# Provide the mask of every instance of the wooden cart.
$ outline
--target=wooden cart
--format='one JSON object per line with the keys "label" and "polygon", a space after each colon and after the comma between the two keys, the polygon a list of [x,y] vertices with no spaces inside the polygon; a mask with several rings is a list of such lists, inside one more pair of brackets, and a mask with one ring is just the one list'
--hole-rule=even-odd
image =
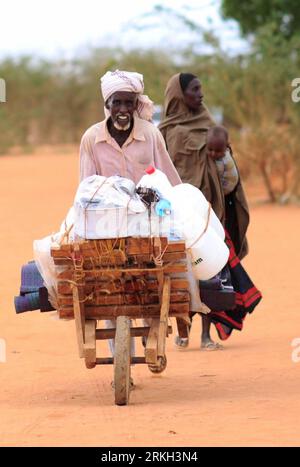
{"label": "wooden cart", "polygon": [[[90,369],[102,364],[114,364],[114,376],[115,404],[120,405],[128,405],[130,390],[130,364],[147,363],[150,371],[159,373],[165,369],[167,362],[165,352],[166,336],[173,331],[168,322],[168,317],[176,317],[179,322],[189,324],[189,296],[187,279],[182,277],[182,273],[186,272],[186,255],[184,242],[168,242],[167,238],[133,238],[129,237],[109,240],[89,240],[76,243],[63,244],[59,247],[51,249],[51,254],[57,267],[58,277],[58,310],[60,318],[75,318],[76,330],[80,357],[85,359],[86,367]],[[96,339],[115,339],[115,350],[113,358],[102,358],[96,355]],[[142,336],[145,343],[144,357],[130,356],[130,337]],[[112,329],[97,328],[98,320],[116,320],[116,326]],[[130,327],[131,319],[145,319],[148,325],[137,327]]]}

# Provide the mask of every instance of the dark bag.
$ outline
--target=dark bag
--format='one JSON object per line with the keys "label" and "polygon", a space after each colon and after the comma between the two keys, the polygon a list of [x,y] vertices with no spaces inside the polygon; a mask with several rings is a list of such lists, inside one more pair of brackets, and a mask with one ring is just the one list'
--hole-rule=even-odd
{"label": "dark bag", "polygon": [[219,311],[228,310],[235,308],[235,292],[232,285],[230,273],[228,266],[227,265],[222,269],[223,270],[211,279],[206,281],[199,281],[200,291],[200,298],[203,303],[208,306],[211,310],[215,311]]}

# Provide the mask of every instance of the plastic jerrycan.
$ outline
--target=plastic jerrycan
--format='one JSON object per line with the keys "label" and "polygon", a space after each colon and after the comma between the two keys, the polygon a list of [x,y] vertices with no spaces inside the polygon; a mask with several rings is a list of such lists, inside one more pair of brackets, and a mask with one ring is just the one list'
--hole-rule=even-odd
{"label": "plastic jerrycan", "polygon": [[229,255],[229,251],[224,241],[225,233],[223,227],[204,196],[199,189],[189,184],[181,184],[173,187],[172,195],[170,199],[172,204],[174,220],[178,231],[182,233],[186,243],[186,247],[192,263],[192,268],[195,278],[201,280],[208,280],[218,273],[225,265],[228,260]]}
{"label": "plastic jerrycan", "polygon": [[150,188],[154,189],[158,191],[162,198],[169,200],[170,198],[170,194],[173,188],[167,176],[161,171],[150,165],[146,170],[146,174],[141,178],[136,187],[142,186],[140,187]]}
{"label": "plastic jerrycan", "polygon": [[229,250],[223,239],[222,239],[210,225],[206,226],[206,221],[200,217],[196,216],[193,217],[195,218],[187,217],[184,227],[184,235],[187,249],[191,259],[193,272],[196,278],[200,280],[208,280],[220,272],[227,262],[229,257]]}
{"label": "plastic jerrycan", "polygon": [[[184,218],[186,223],[192,218],[196,216],[206,220],[207,218],[209,207],[209,203],[201,191],[197,188],[190,184],[183,183],[173,187],[169,199],[175,212],[174,216]],[[209,226],[213,228],[219,237],[223,240],[225,239],[225,232],[221,223],[212,208],[210,212]]]}

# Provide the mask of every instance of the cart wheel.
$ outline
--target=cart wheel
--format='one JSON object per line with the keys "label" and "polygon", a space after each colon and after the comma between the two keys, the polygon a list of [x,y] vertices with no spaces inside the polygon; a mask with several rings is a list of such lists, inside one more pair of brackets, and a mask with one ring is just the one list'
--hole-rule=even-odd
{"label": "cart wheel", "polygon": [[165,355],[162,357],[158,357],[158,365],[155,365],[149,364],[148,367],[151,372],[157,374],[161,373],[166,369],[167,363],[167,359]]}
{"label": "cart wheel", "polygon": [[129,403],[130,383],[130,320],[125,316],[118,316],[116,322],[115,346],[114,365],[114,376],[115,398],[115,404],[120,405],[126,405]]}

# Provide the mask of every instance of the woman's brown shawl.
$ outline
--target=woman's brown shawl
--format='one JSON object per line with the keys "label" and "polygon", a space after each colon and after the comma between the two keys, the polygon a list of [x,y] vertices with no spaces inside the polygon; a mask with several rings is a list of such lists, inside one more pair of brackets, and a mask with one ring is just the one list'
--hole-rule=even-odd
{"label": "woman's brown shawl", "polygon": [[[224,195],[221,183],[215,163],[211,158],[207,156],[205,148],[207,130],[215,124],[208,110],[203,103],[200,109],[200,112],[196,114],[190,112],[184,102],[184,97],[180,85],[179,78],[179,74],[175,74],[168,82],[165,94],[165,99],[164,116],[159,128],[165,140],[169,154],[183,182],[192,184],[200,189],[212,206],[216,214],[225,226],[225,204]],[[238,223],[240,250],[237,254],[241,260],[248,253],[248,247],[245,235],[249,222],[249,212],[247,202],[240,180],[234,192],[234,198]]]}

